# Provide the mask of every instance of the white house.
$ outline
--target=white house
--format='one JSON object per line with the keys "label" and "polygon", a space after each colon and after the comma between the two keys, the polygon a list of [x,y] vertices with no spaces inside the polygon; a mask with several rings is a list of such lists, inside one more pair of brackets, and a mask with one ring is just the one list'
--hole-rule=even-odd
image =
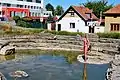
{"label": "white house", "polygon": [[56,23],[56,31],[62,31],[77,32],[89,33],[104,32],[104,27],[100,27],[96,25],[98,25],[98,21],[99,19],[93,14],[91,10],[85,7],[81,6],[70,6],[64,14],[60,17]]}

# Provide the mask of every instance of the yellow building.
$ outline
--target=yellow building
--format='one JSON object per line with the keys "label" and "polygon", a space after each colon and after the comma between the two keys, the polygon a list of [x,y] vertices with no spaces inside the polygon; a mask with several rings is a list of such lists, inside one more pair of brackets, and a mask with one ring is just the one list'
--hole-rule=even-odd
{"label": "yellow building", "polygon": [[120,32],[120,4],[112,8],[105,12],[105,30],[103,31],[108,32]]}

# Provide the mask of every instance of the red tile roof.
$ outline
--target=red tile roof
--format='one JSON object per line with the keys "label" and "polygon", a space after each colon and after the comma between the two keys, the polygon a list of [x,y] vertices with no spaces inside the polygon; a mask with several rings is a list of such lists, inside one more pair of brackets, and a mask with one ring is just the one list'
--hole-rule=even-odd
{"label": "red tile roof", "polygon": [[97,20],[99,19],[94,15],[90,9],[82,6],[72,6],[85,20],[91,19],[90,16],[87,16],[87,13],[92,14],[92,19]]}
{"label": "red tile roof", "polygon": [[114,7],[105,12],[105,14],[120,14],[120,4],[119,4]]}

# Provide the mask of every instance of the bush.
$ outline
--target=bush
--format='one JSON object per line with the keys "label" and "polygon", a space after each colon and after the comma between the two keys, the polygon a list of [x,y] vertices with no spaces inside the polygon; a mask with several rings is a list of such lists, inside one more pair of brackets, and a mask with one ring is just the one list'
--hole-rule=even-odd
{"label": "bush", "polygon": [[61,35],[65,35],[76,36],[77,34],[82,35],[84,34],[81,32],[72,32],[62,31],[58,31],[58,33],[56,34]]}
{"label": "bush", "polygon": [[14,19],[16,23],[20,20],[20,17],[18,16],[14,16],[13,19]]}
{"label": "bush", "polygon": [[76,36],[77,34],[82,35],[84,34],[81,32],[73,32],[61,31],[52,31],[46,30],[45,33],[50,33],[58,35],[63,35]]}
{"label": "bush", "polygon": [[45,33],[48,33],[57,34],[57,31],[51,30],[53,31],[45,30]]}
{"label": "bush", "polygon": [[98,33],[96,34],[100,37],[98,38],[109,38],[120,39],[120,33],[114,33],[116,32],[112,33]]}
{"label": "bush", "polygon": [[21,26],[27,28],[31,28],[33,26],[27,22],[20,20],[19,20],[16,25],[19,26]]}

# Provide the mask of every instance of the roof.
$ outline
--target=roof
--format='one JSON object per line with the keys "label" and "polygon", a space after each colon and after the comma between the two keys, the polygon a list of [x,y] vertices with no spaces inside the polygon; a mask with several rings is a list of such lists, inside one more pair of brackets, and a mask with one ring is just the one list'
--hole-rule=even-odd
{"label": "roof", "polygon": [[[90,19],[94,20],[98,20],[98,18],[94,15],[90,9],[82,6],[70,6],[67,10],[59,19],[59,20],[63,18],[71,8],[79,17],[81,17],[84,21],[85,19],[85,21]],[[87,13],[91,14],[91,19],[90,16],[87,15]]]}
{"label": "roof", "polygon": [[120,4],[119,4],[114,7],[105,12],[105,14],[120,14]]}
{"label": "roof", "polygon": [[82,6],[72,6],[83,18],[87,20],[90,19],[91,19],[89,15],[88,17],[86,14],[87,13],[91,14],[92,19],[93,19],[97,20],[98,18],[94,15],[90,9]]}

